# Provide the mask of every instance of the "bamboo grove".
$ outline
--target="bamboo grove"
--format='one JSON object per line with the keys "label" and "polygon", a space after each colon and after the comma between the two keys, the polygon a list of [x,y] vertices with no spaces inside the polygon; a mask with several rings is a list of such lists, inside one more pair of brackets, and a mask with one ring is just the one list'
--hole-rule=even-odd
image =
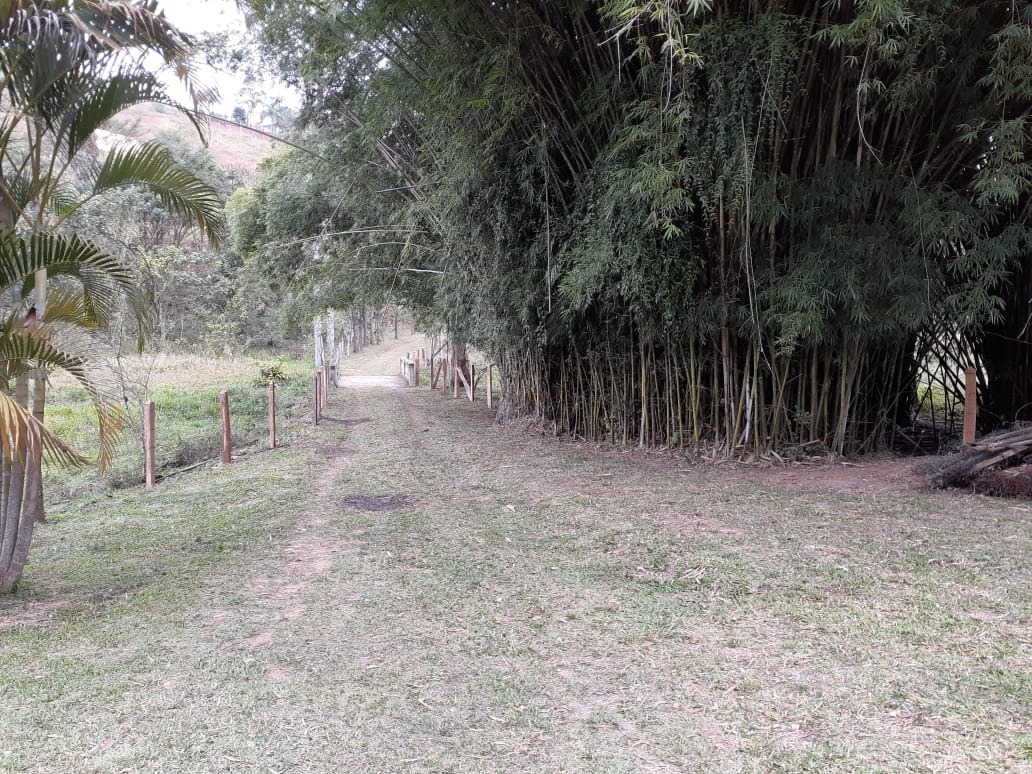
{"label": "bamboo grove", "polygon": [[402,301],[460,341],[483,349],[501,364],[504,416],[534,415],[557,432],[612,442],[765,451],[817,444],[838,452],[861,452],[884,445],[913,420],[924,384],[934,377],[948,392],[961,365],[978,365],[985,426],[1032,418],[1030,189],[1032,185],[1032,7],[1025,3],[952,0],[679,0],[513,0],[494,3],[392,0],[315,3],[248,0],[249,14],[265,36],[267,54],[306,93],[305,142],[318,149],[318,162],[297,153],[280,164],[279,179],[311,189],[315,225],[274,230],[262,218],[279,196],[268,182],[240,220],[263,224],[242,246],[274,273],[296,277],[296,290],[335,304],[376,293]]}

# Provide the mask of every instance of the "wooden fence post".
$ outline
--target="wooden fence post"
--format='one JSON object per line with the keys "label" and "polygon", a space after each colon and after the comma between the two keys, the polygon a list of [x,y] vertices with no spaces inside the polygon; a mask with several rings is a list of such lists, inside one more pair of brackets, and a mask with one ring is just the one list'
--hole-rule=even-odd
{"label": "wooden fence post", "polygon": [[317,374],[313,376],[312,401],[314,424],[318,425],[320,417],[319,394],[319,379]]}
{"label": "wooden fence post", "polygon": [[452,391],[452,398],[458,398],[459,381],[458,380],[458,351],[454,344],[451,348],[451,355],[449,361],[449,365],[450,369],[449,373],[451,381]]}
{"label": "wooden fence post", "polygon": [[277,444],[276,433],[276,406],[275,385],[275,381],[270,381],[268,385],[268,402],[269,424],[269,445],[270,449],[275,449]]}
{"label": "wooden fence post", "polygon": [[420,376],[420,363],[419,352],[417,351],[415,360],[414,361],[414,382],[413,387],[419,388]]}
{"label": "wooden fence post", "polygon": [[488,364],[486,377],[487,381],[486,385],[487,397],[487,405],[489,409],[493,407],[493,368],[494,368],[493,364]]}
{"label": "wooden fence post", "polygon": [[968,367],[965,372],[965,398],[963,432],[963,444],[970,444],[974,443],[976,435],[977,401],[977,389],[976,372],[973,367]]}
{"label": "wooden fence post", "polygon": [[232,447],[228,390],[222,390],[220,393],[220,399],[222,419],[223,442],[222,445],[222,461],[225,465],[232,462]]}
{"label": "wooden fence post", "polygon": [[153,401],[146,401],[144,405],[144,440],[145,462],[145,479],[146,489],[153,489],[155,480],[155,406]]}

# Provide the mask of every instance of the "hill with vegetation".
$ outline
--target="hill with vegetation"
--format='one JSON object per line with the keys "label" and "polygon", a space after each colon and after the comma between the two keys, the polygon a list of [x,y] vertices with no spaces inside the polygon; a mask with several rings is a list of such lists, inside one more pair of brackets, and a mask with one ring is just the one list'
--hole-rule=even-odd
{"label": "hill with vegetation", "polygon": [[[213,117],[209,120],[207,148],[219,167],[249,175],[253,175],[261,162],[277,150],[277,142],[262,132],[225,120]],[[153,139],[161,135],[173,134],[198,147],[203,146],[195,128],[183,113],[165,105],[156,103],[149,103],[134,106],[124,111],[108,127],[109,132],[139,140]]]}

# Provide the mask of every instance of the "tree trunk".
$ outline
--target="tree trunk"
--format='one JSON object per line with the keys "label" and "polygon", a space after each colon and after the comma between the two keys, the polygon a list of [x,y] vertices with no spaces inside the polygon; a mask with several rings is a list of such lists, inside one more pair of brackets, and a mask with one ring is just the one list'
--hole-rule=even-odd
{"label": "tree trunk", "polygon": [[322,368],[323,363],[323,334],[322,319],[320,315],[316,315],[313,322],[314,354],[314,364],[316,369]]}
{"label": "tree trunk", "polygon": [[[32,408],[34,418],[43,426],[45,418],[46,390],[46,373],[44,369],[39,369],[34,373],[33,382]],[[35,303],[38,319],[44,322],[47,303],[47,284],[48,276],[46,268],[35,272]],[[38,490],[35,494],[35,521],[42,523],[46,522],[43,504],[42,477],[40,470],[33,472],[33,477],[38,484]]]}
{"label": "tree trunk", "polygon": [[[46,386],[46,371],[39,369],[34,373],[32,402],[33,416],[43,426],[45,418]],[[47,523],[44,509],[43,482],[41,470],[33,472],[37,487],[35,494],[35,521],[39,523]]]}
{"label": "tree trunk", "polygon": [[[42,486],[41,477],[42,457],[40,440],[36,434],[30,432],[22,449],[17,451],[14,460],[0,459],[0,544],[0,594],[11,593],[21,579],[30,548]],[[15,398],[20,405],[27,406],[29,401],[29,379],[26,374],[15,379]]]}

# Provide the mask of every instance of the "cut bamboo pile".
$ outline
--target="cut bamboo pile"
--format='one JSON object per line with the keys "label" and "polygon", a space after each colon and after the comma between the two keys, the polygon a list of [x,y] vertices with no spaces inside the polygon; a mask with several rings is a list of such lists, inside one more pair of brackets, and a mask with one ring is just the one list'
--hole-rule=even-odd
{"label": "cut bamboo pile", "polygon": [[974,443],[968,445],[959,453],[925,471],[931,484],[942,487],[965,483],[981,472],[998,465],[1021,458],[1028,454],[1032,454],[1032,426],[988,436]]}

